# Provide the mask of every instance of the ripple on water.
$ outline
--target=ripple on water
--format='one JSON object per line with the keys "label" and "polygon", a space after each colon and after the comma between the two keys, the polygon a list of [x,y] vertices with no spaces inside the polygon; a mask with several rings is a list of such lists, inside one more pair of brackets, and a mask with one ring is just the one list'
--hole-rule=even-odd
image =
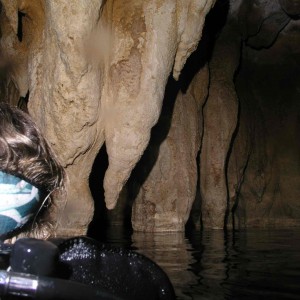
{"label": "ripple on water", "polygon": [[128,245],[152,259],[162,267],[169,276],[175,288],[178,300],[193,299],[270,299],[300,299],[300,229],[282,230],[260,230],[256,229],[226,234],[222,231],[217,230],[211,231],[193,231],[186,236],[181,233],[156,234],[144,233],[135,233],[131,236],[111,237],[116,245],[119,239],[119,246]]}

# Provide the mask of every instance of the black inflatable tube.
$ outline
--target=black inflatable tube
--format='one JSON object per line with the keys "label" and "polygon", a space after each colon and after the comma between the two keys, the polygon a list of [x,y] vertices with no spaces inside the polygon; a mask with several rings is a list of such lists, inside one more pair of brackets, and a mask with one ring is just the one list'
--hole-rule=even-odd
{"label": "black inflatable tube", "polygon": [[73,281],[34,275],[14,272],[9,272],[0,270],[0,296],[5,296],[12,295],[22,297],[29,297],[35,299],[41,299],[46,300],[50,299],[63,300],[80,300],[84,299],[95,300],[121,300],[121,299],[105,291],[99,289],[95,287],[86,285]]}

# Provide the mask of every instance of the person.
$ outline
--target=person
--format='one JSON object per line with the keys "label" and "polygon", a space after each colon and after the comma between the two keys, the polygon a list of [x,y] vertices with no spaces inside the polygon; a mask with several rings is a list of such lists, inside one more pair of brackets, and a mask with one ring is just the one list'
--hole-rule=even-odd
{"label": "person", "polygon": [[23,229],[24,225],[33,220],[53,191],[59,189],[63,189],[65,175],[64,170],[53,151],[34,122],[29,115],[21,110],[6,103],[0,101],[0,238],[5,239],[15,235]]}
{"label": "person", "polygon": [[[7,254],[10,259],[4,259],[0,268],[0,297],[14,295],[36,299],[109,299],[113,300],[128,299],[132,300],[145,299],[172,300],[176,299],[174,289],[166,273],[155,263],[141,254],[130,250],[109,246],[87,237],[75,237],[67,239],[52,239],[46,240],[31,238],[23,238],[19,238],[12,244],[0,244],[0,258]],[[5,238],[16,235],[31,219],[35,224],[35,216],[49,195],[58,189],[63,189],[65,177],[64,170],[51,148],[29,115],[17,108],[4,103],[0,103],[0,238]]]}

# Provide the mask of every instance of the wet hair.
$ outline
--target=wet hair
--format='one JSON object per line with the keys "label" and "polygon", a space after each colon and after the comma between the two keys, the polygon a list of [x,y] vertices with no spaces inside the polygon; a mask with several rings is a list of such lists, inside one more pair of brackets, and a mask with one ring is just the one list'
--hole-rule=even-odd
{"label": "wet hair", "polygon": [[40,131],[34,122],[28,114],[15,107],[11,106],[6,103],[0,102],[0,170],[15,176],[22,178],[36,187],[43,190],[48,193],[63,187],[64,175],[64,170],[57,159],[47,142],[43,137]]}

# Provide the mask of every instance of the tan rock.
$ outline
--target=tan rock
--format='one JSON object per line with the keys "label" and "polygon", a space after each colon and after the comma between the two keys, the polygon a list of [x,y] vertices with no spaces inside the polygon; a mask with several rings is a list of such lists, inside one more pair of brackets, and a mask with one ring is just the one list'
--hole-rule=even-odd
{"label": "tan rock", "polygon": [[170,130],[166,138],[159,147],[159,154],[156,162],[145,182],[141,188],[133,207],[132,222],[134,230],[141,231],[183,231],[193,202],[195,198],[197,182],[197,164],[196,159],[199,148],[199,139],[198,112],[195,100],[187,96],[180,93],[177,97],[172,118],[172,122]]}
{"label": "tan rock", "polygon": [[[190,7],[195,5],[196,1],[177,2],[171,0],[163,1],[127,1],[125,5],[123,1],[108,1],[105,14],[107,22],[111,22],[112,34],[114,38],[111,54],[111,58],[106,65],[106,79],[102,94],[103,112],[103,119],[105,119],[105,131],[106,145],[109,158],[109,167],[106,173],[104,182],[105,194],[105,200],[108,208],[113,208],[118,198],[119,193],[129,177],[131,171],[140,158],[150,139],[150,131],[157,121],[161,110],[165,87],[168,77],[172,69],[175,57],[179,60],[183,57],[187,57],[195,47],[201,37],[201,31],[208,8],[212,6],[215,1],[198,1],[197,9],[202,13],[196,18],[197,23],[193,24],[198,28],[198,36],[192,28],[187,29],[189,16],[195,12]],[[177,76],[184,64],[179,62],[179,66],[175,63]],[[185,46],[179,46],[183,38]],[[110,11],[114,15],[109,15]],[[201,6],[205,4],[205,8]]]}
{"label": "tan rock", "polygon": [[[15,69],[11,75],[22,97],[29,91],[29,112],[39,125],[65,167],[68,178],[66,185],[66,195],[54,196],[56,205],[50,213],[50,220],[55,223],[56,234],[63,235],[84,234],[93,215],[93,202],[88,185],[88,179],[95,156],[105,140],[109,159],[109,165],[104,182],[106,203],[108,208],[114,208],[120,192],[149,142],[151,128],[155,125],[160,114],[167,79],[172,70],[176,56],[174,74],[178,77],[187,57],[195,48],[201,37],[201,33],[206,14],[216,1],[212,0],[202,1],[198,0],[180,1],[169,0],[135,1],[108,0],[104,2],[97,0],[85,1],[81,0],[69,2],[65,0],[41,1],[2,1],[4,8],[2,30],[1,48],[7,50],[7,56],[14,60]],[[22,41],[16,37],[16,27],[18,10],[25,14],[22,20]]]}
{"label": "tan rock", "polygon": [[[157,125],[152,132],[152,138],[149,146],[142,159],[140,169],[135,174],[138,185],[145,169],[149,168],[151,169],[145,180],[139,188],[139,192],[133,204],[132,217],[132,221],[133,229],[137,231],[159,232],[166,231],[184,231],[186,223],[189,217],[192,205],[195,199],[198,176],[197,169],[197,157],[200,146],[200,127],[202,115],[202,107],[207,96],[208,78],[208,68],[204,66],[195,77],[189,89],[185,94],[179,92],[176,99],[165,99],[167,108],[163,110],[161,118]],[[174,108],[170,110],[171,105],[175,101]],[[166,137],[162,132],[167,132]]]}

